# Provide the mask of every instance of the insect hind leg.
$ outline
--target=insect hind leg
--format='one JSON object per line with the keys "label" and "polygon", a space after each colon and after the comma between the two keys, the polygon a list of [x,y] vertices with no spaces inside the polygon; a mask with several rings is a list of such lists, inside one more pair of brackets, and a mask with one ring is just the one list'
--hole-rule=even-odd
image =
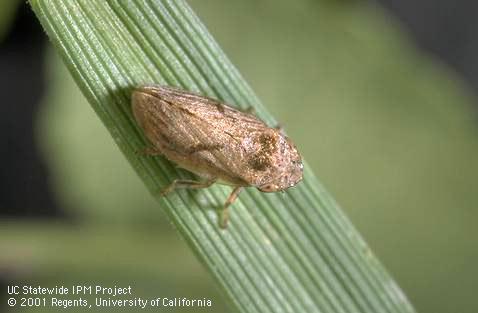
{"label": "insect hind leg", "polygon": [[225,229],[226,229],[228,224],[229,218],[229,211],[228,207],[236,200],[239,194],[242,191],[243,187],[241,186],[237,186],[239,187],[235,187],[227,199],[222,210],[219,223],[220,228]]}
{"label": "insect hind leg", "polygon": [[176,189],[180,188],[197,189],[207,188],[208,187],[215,183],[217,180],[216,178],[204,181],[185,180],[177,179],[176,179],[168,186],[161,191],[159,195],[164,196],[168,194]]}

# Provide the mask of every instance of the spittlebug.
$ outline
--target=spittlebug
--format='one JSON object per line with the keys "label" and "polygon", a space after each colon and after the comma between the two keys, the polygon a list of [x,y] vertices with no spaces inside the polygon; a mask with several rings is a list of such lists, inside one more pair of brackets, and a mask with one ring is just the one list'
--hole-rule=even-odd
{"label": "spittlebug", "polygon": [[163,86],[150,85],[137,88],[132,92],[132,111],[137,122],[153,146],[145,150],[149,155],[162,155],[179,166],[190,171],[203,178],[203,181],[175,180],[160,193],[165,195],[177,188],[206,188],[216,182],[234,186],[233,190],[225,202],[220,227],[225,228],[228,221],[228,208],[236,199],[243,187],[253,186],[264,192],[282,191],[297,184],[302,178],[303,166],[300,155],[292,141],[278,129],[269,127],[263,122],[251,114],[240,111],[216,100],[179,89]]}

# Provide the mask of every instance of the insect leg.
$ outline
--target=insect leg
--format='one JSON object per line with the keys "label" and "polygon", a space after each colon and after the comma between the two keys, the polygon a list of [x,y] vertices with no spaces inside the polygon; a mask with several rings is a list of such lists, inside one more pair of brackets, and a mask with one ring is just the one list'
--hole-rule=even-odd
{"label": "insect leg", "polygon": [[176,179],[171,183],[171,184],[160,192],[160,195],[163,196],[167,195],[169,193],[178,188],[186,188],[197,189],[206,188],[210,186],[214,183],[215,183],[217,179],[216,178],[205,181],[184,180]]}
{"label": "insect leg", "polygon": [[235,187],[227,199],[224,205],[223,209],[221,213],[220,224],[219,222],[220,227],[224,229],[227,228],[228,223],[229,219],[229,211],[228,207],[235,201],[241,191],[242,191],[243,187],[239,186],[240,187]]}

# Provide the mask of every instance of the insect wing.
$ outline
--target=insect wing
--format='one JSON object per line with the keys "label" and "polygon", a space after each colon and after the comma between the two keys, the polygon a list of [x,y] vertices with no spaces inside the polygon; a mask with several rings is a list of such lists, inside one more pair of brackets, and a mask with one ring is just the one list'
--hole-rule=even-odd
{"label": "insect wing", "polygon": [[246,183],[250,183],[250,177],[248,177],[247,161],[252,153],[256,152],[250,143],[255,136],[264,132],[268,127],[261,121],[252,115],[239,111],[213,99],[186,92],[178,92],[174,89],[166,88],[167,92],[161,91],[161,99],[169,103],[174,109],[168,110],[170,122],[176,121],[175,128],[178,133],[175,137],[181,137],[193,147],[197,147],[196,156],[205,160],[222,172],[229,176],[239,178]]}
{"label": "insect wing", "polygon": [[266,132],[274,131],[252,115],[239,111],[213,99],[184,91],[162,86],[145,86],[137,90],[138,100],[133,95],[133,110],[136,118],[139,122],[150,140],[164,155],[182,167],[202,176],[211,178],[215,177],[233,185],[255,185],[257,174],[251,171],[249,162],[258,149],[257,138]]}

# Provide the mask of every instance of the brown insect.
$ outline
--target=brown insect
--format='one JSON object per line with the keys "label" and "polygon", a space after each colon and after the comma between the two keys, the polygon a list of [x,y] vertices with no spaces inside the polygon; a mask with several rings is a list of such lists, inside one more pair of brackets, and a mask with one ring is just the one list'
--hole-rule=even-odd
{"label": "brown insect", "polygon": [[216,100],[175,88],[151,85],[139,87],[132,92],[132,110],[136,120],[153,146],[145,150],[146,154],[164,156],[178,165],[202,177],[204,181],[182,180],[175,180],[160,193],[165,195],[177,188],[206,188],[217,182],[235,187],[225,202],[220,227],[226,228],[228,220],[228,206],[234,202],[243,187],[253,186],[264,192],[272,192],[281,191],[297,184],[302,178],[303,166],[300,155],[292,141],[278,129],[269,127],[263,122],[251,114],[240,111]]}

